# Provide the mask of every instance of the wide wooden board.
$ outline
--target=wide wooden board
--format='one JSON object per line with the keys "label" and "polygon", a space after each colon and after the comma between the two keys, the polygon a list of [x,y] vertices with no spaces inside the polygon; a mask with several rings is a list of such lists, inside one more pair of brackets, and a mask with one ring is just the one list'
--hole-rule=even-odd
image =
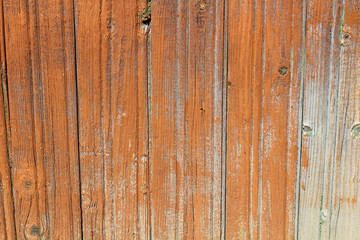
{"label": "wide wooden board", "polygon": [[68,1],[14,1],[4,0],[6,59],[7,67],[10,129],[11,134],[10,147],[10,154],[13,186],[17,239],[81,239],[81,218],[80,205],[77,118],[75,62],[73,4]]}
{"label": "wide wooden board", "polygon": [[151,74],[149,103],[150,109],[150,141],[151,183],[150,187],[151,195],[152,235],[153,239],[220,239],[222,222],[222,168],[224,147],[222,143],[223,137],[223,57],[224,1],[182,1],[164,0],[166,1],[152,1],[151,42]]}
{"label": "wide wooden board", "polygon": [[303,2],[295,0],[241,1],[229,0],[228,37],[228,78],[227,145],[226,198],[226,239],[290,239],[294,237],[297,162],[300,143],[298,136],[300,132],[301,116],[301,90],[302,74],[301,67],[303,55],[302,47],[303,37],[302,28],[303,22]]}
{"label": "wide wooden board", "polygon": [[77,71],[78,85],[79,132],[83,227],[83,239],[149,239],[149,214],[148,207],[149,203],[148,180],[148,149],[147,80],[147,41],[149,33],[148,26],[142,25],[142,13],[147,11],[147,3],[143,1],[83,1],[75,0]]}

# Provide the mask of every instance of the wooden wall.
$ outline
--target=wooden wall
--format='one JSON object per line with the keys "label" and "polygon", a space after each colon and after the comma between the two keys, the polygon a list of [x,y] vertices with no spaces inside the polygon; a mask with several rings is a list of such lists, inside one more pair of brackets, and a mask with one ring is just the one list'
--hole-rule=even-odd
{"label": "wooden wall", "polygon": [[0,35],[1,79],[0,104],[0,239],[264,239],[330,239],[353,240],[360,239],[360,140],[360,0],[62,0],[0,0]]}

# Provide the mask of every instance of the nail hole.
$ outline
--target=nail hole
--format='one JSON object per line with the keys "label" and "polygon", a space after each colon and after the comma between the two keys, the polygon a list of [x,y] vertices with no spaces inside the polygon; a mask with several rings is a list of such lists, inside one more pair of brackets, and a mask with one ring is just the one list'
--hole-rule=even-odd
{"label": "nail hole", "polygon": [[227,84],[229,87],[233,84],[231,82],[227,82]]}
{"label": "nail hole", "polygon": [[352,130],[351,128],[351,132],[353,136],[354,137],[358,136],[360,133],[360,123],[353,125]]}
{"label": "nail hole", "polygon": [[346,40],[350,39],[351,35],[349,32],[345,32],[344,35],[344,39]]}
{"label": "nail hole", "polygon": [[286,75],[288,71],[288,68],[283,66],[278,69],[278,70],[281,75]]}
{"label": "nail hole", "polygon": [[303,135],[306,136],[312,136],[312,128],[306,125],[304,125],[303,128]]}

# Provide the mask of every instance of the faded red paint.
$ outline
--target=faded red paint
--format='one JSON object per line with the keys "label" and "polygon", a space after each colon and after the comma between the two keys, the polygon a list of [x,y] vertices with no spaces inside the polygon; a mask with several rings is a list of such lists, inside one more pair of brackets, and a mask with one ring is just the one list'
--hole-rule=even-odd
{"label": "faded red paint", "polygon": [[358,202],[359,188],[360,58],[360,0],[269,0],[265,1],[245,0],[184,0],[120,1],[84,0],[64,1],[56,0],[24,1],[2,0],[0,6],[1,65],[0,118],[0,239],[272,239],[356,239],[360,234],[359,222],[360,208]]}

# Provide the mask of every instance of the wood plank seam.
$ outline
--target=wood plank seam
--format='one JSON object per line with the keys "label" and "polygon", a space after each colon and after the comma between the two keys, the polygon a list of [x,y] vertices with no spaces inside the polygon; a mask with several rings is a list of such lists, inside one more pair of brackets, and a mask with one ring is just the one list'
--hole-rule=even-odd
{"label": "wood plank seam", "polygon": [[80,213],[81,221],[80,219],[81,236],[81,240],[83,240],[83,233],[84,229],[83,222],[83,209],[82,188],[81,166],[80,162],[81,160],[80,138],[79,130],[80,128],[79,106],[79,89],[78,76],[77,55],[77,36],[76,34],[77,30],[76,11],[76,7],[75,0],[72,0],[73,12],[73,17],[74,49],[74,62],[75,68],[74,66],[75,76],[75,86],[76,108],[76,121],[77,140],[78,158],[78,162],[79,168],[78,166],[79,186],[79,193]]}
{"label": "wood plank seam", "polygon": [[232,84],[228,82],[228,53],[229,47],[228,49],[229,21],[229,0],[224,0],[224,6],[223,13],[224,11],[223,28],[223,55],[224,60],[223,61],[223,71],[222,102],[223,107],[222,108],[222,121],[223,119],[222,128],[222,181],[222,185],[221,189],[222,199],[221,209],[222,213],[221,221],[221,240],[225,240],[226,236],[226,190],[227,168],[227,133],[228,135],[227,126],[227,119],[228,97],[228,84]]}

